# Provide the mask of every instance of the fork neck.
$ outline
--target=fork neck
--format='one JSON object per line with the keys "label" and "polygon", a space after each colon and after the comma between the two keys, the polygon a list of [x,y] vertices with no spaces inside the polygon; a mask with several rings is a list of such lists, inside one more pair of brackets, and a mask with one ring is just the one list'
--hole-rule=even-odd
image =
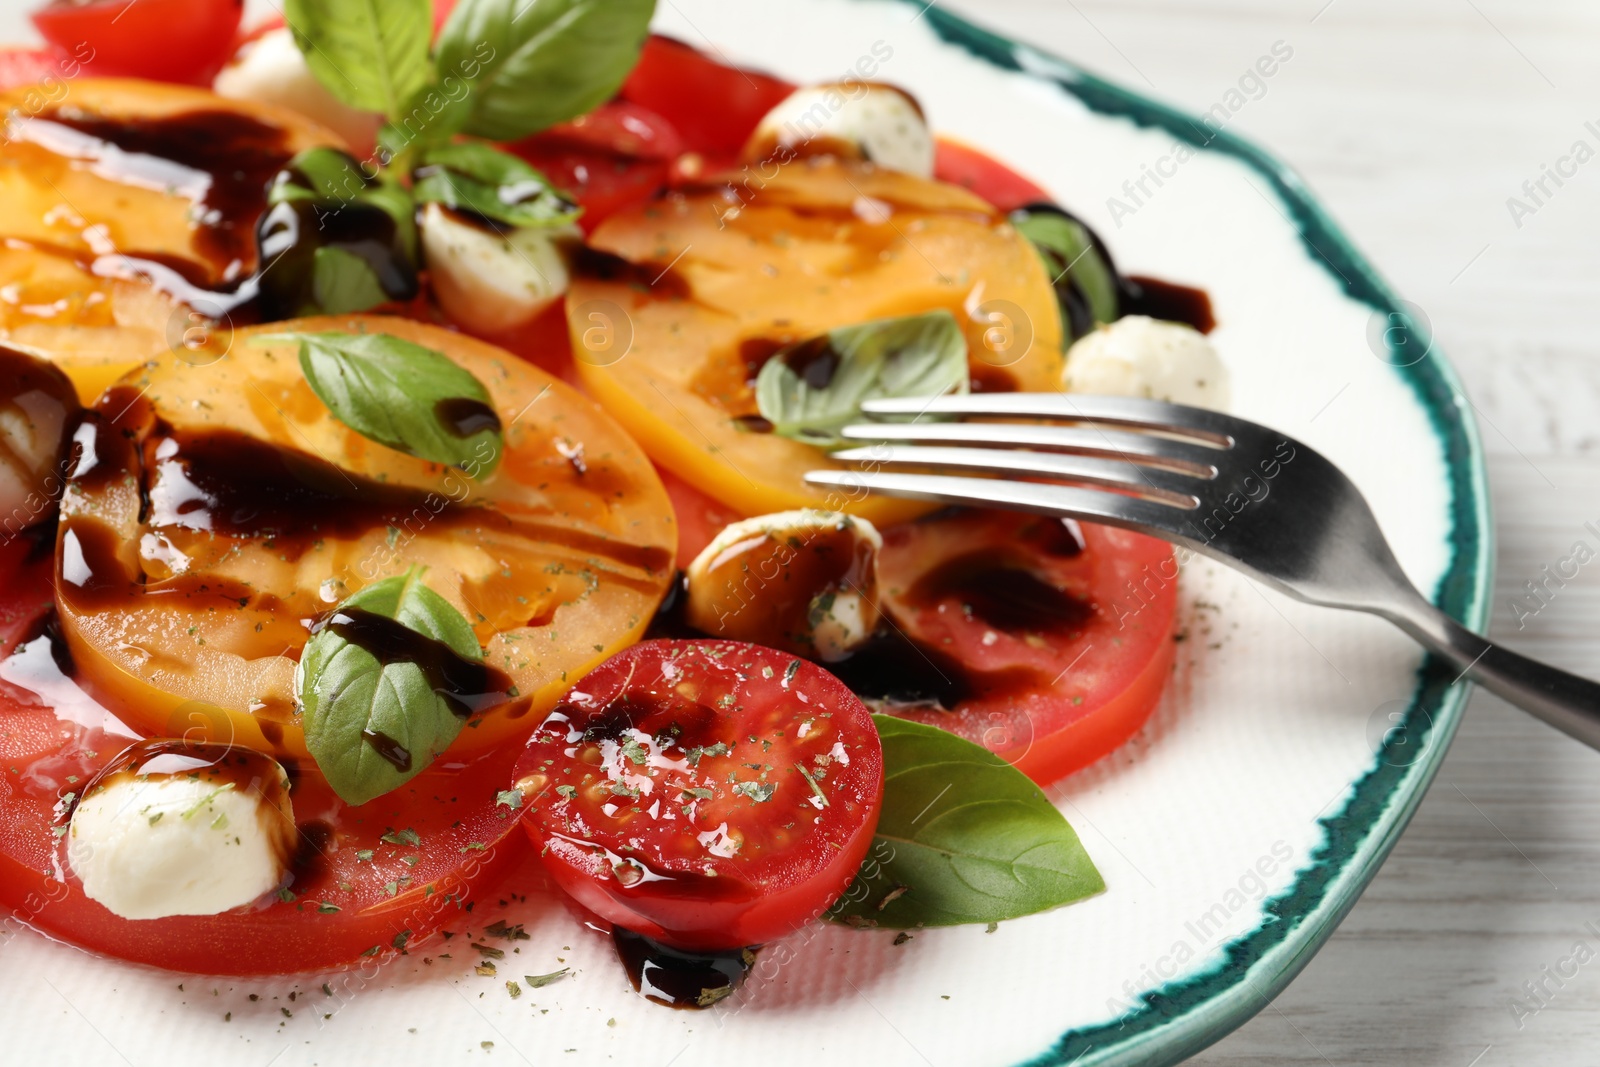
{"label": "fork neck", "polygon": [[1461,625],[1411,590],[1401,603],[1378,612],[1451,664],[1463,678],[1468,678],[1518,707],[1593,748],[1600,749],[1600,684],[1540,663],[1499,646]]}

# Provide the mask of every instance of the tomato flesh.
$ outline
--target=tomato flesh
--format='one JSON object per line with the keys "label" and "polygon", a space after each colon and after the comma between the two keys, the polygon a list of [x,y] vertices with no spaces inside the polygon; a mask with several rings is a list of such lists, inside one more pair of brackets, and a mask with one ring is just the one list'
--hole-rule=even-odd
{"label": "tomato flesh", "polygon": [[231,55],[243,10],[243,0],[96,0],[86,3],[57,0],[34,11],[30,17],[39,31],[52,44],[83,59],[85,68],[98,77],[132,77],[199,85],[209,84]]}
{"label": "tomato flesh", "polygon": [[657,466],[657,472],[672,504],[678,525],[679,541],[676,563],[680,569],[686,569],[725,527],[745,517],[677,476],[665,468]]}
{"label": "tomato flesh", "polygon": [[1058,520],[1007,512],[967,511],[943,513],[886,530],[879,558],[879,591],[883,608],[929,657],[915,666],[954,685],[947,710],[925,706],[890,707],[892,713],[952,731],[995,752],[1041,783],[1052,782],[1101,758],[1131,737],[1149,719],[1172,669],[1178,569],[1171,547],[1162,541],[1115,528],[1094,525],[1066,526]]}
{"label": "tomato flesh", "polygon": [[582,681],[534,733],[517,768],[518,786],[528,798],[526,825],[554,879],[579,903],[616,925],[686,950],[716,950],[765,943],[820,917],[852,880],[870,844],[882,799],[882,753],[868,709],[841,683],[819,667],[775,650],[731,641],[647,641],[617,655]]}
{"label": "tomato flesh", "polygon": [[666,37],[651,36],[642,50],[640,59],[620,92],[623,99],[644,106],[668,121],[682,136],[687,148],[718,162],[729,161],[739,153],[763,116],[795,90],[793,84],[765,74],[723,65],[688,45]]}
{"label": "tomato flesh", "polygon": [[[13,48],[0,49],[0,91],[46,83],[41,89],[54,90],[50,96],[66,91],[58,84],[59,79],[74,76],[80,67],[76,62],[53,49],[43,48]],[[46,94],[41,91],[39,100],[44,101]]]}
{"label": "tomato flesh", "polygon": [[1009,212],[1029,204],[1052,201],[1050,194],[1037,184],[979,150],[955,141],[941,138],[936,141],[935,178],[947,183],[964,187],[1002,211]]}
{"label": "tomato flesh", "polygon": [[[0,549],[0,572],[8,575],[0,605],[0,747],[0,910],[48,935],[105,955],[175,970],[222,975],[288,974],[328,969],[405,950],[457,916],[480,886],[526,854],[526,838],[514,832],[517,813],[497,796],[497,785],[510,774],[517,750],[510,745],[470,763],[441,760],[399,790],[357,808],[342,804],[309,761],[286,761],[300,842],[293,878],[281,895],[218,915],[125,920],[87,897],[65,861],[59,835],[74,792],[138,740],[132,731],[97,707],[52,666],[50,638],[38,630],[50,603],[50,554],[20,537]],[[174,717],[168,731],[197,741],[209,732],[205,710]]]}

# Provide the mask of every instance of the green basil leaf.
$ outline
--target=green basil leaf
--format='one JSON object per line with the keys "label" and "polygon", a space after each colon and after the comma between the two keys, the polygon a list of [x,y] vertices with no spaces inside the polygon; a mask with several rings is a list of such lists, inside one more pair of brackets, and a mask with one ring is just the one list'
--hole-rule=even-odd
{"label": "green basil leaf", "polygon": [[385,304],[389,299],[371,265],[358,255],[335,246],[317,248],[313,255],[312,296],[319,311],[328,314],[341,314],[361,312]]}
{"label": "green basil leaf", "polygon": [[860,418],[861,405],[865,400],[904,397],[933,397],[953,391],[963,393],[969,389],[967,342],[953,314],[941,310],[920,315],[882,320],[841,328],[782,350],[767,360],[758,373],[755,391],[759,413],[772,424],[775,433],[824,448],[843,444],[836,431]]}
{"label": "green basil leaf", "polygon": [[581,211],[553,187],[541,172],[517,157],[482,143],[465,142],[433,147],[422,153],[420,168],[414,173],[413,195],[419,203],[438,202],[450,208],[464,210],[510,226],[560,226],[574,221]]}
{"label": "green basil leaf", "polygon": [[[503,434],[498,418],[493,416],[489,393],[478,379],[433,349],[388,334],[303,333],[268,334],[254,339],[257,344],[292,342],[299,344],[299,360],[308,384],[338,420],[361,435],[393,449],[424,459],[461,467],[474,477],[484,477],[496,467],[503,449]],[[462,434],[457,413],[469,415],[468,424],[487,423]]]}
{"label": "green basil leaf", "polygon": [[[413,662],[384,662],[373,652],[349,641],[330,626],[314,632],[303,650],[296,678],[307,748],[335,792],[347,803],[360,805],[398,788],[442,754],[462,728],[463,720],[431,685],[421,666]],[[449,602],[422,583],[420,568],[368,586],[341,603],[334,613],[356,609],[388,618],[470,660],[481,661],[482,653],[470,624]],[[403,767],[396,764],[396,752],[402,749],[409,762]]]}
{"label": "green basil leaf", "polygon": [[1086,226],[1062,212],[1023,208],[1012,213],[1011,220],[1014,227],[1035,246],[1058,290],[1069,283],[1077,286],[1096,324],[1110,323],[1120,317],[1118,290],[1115,273],[1097,248]]}
{"label": "green basil leaf", "polygon": [[875,714],[883,746],[885,791],[874,847],[853,884],[827,917],[871,921],[882,927],[897,928],[995,922],[1032,914],[1097,894],[1104,889],[1104,881],[1068,822],[1029,778],[987,750],[935,727]]}
{"label": "green basil leaf", "polygon": [[450,78],[461,78],[472,87],[464,99],[468,112],[461,129],[469,134],[500,141],[516,140],[585,113],[614,96],[637,61],[655,6],[654,0],[463,0],[455,6],[439,37],[435,62],[438,79],[447,85]]}
{"label": "green basil leaf", "polygon": [[433,29],[431,0],[285,0],[284,16],[311,71],[334,96],[354,107],[394,117],[404,102],[430,78],[429,45]]}

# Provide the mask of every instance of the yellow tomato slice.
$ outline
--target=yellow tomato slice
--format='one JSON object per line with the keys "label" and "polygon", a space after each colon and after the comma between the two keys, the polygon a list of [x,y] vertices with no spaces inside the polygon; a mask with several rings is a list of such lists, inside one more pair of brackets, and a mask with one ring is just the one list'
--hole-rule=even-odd
{"label": "yellow tomato slice", "polygon": [[[473,623],[488,662],[510,674],[514,699],[471,720],[450,751],[474,752],[526,731],[583,674],[642,635],[672,578],[676,530],[669,500],[646,456],[606,413],[572,388],[493,346],[438,327],[395,318],[360,316],[301,320],[246,329],[214,339],[209,363],[168,353],[105,393],[78,438],[78,457],[62,503],[57,581],[60,622],[84,686],[142,734],[189,734],[302,757],[307,753],[294,706],[294,671],[311,622],[361,587],[421,565],[425,581]],[[295,343],[258,341],[281,331],[383,332],[438,350],[483,381],[505,433],[499,466],[481,479],[380,446],[337,422],[302,377]]]}
{"label": "yellow tomato slice", "polygon": [[811,506],[843,508],[882,522],[917,513],[918,506],[881,498],[843,499],[803,483],[804,472],[833,465],[820,450],[789,439],[747,430],[756,407],[750,383],[763,360],[779,347],[845,325],[942,309],[953,312],[965,331],[975,389],[1057,390],[1062,357],[1062,328],[1054,291],[1038,255],[995,209],[963,189],[853,162],[807,158],[776,169],[774,176],[684,191],[612,216],[590,237],[591,247],[619,260],[592,261],[571,286],[567,307],[576,365],[584,386],[624,424],[656,461],[702,491],[747,515]]}
{"label": "yellow tomato slice", "polygon": [[0,113],[7,116],[0,152],[0,338],[56,362],[72,378],[85,402],[146,359],[189,341],[208,324],[183,303],[196,287],[227,289],[257,269],[254,236],[271,173],[298,152],[317,145],[345,146],[337,135],[287,109],[224,98],[200,89],[132,80],[86,79],[74,82],[65,96],[30,87],[0,94]]}

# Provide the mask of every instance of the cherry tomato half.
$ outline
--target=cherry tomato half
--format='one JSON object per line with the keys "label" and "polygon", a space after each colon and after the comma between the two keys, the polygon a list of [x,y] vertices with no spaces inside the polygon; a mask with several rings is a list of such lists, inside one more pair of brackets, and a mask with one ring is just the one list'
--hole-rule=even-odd
{"label": "cherry tomato half", "polygon": [[[0,547],[0,656],[0,803],[0,912],[52,936],[98,953],[169,969],[220,975],[258,975],[323,970],[402,952],[463,913],[477,889],[527,854],[527,838],[514,831],[518,816],[497,794],[518,753],[511,745],[466,766],[442,760],[391,794],[356,808],[342,804],[308,761],[291,769],[291,797],[300,838],[293,879],[278,896],[220,914],[125,920],[89,898],[63,861],[61,837],[74,794],[137,740],[130,731],[85,697],[54,661],[66,656],[39,627],[51,604],[49,542],[21,536]],[[197,742],[226,717],[198,703],[174,715],[167,732]]]}
{"label": "cherry tomato half", "polygon": [[243,0],[91,0],[87,3],[70,0],[54,0],[30,14],[40,34],[59,48],[83,59],[86,71],[101,77],[133,77],[207,86],[232,54],[243,9]]}
{"label": "cherry tomato half", "polygon": [[902,709],[893,713],[951,731],[995,752],[1041,783],[1050,783],[1103,757],[1137,732],[1152,712],[1172,671],[1178,568],[1172,549],[1163,541],[1118,529],[1005,512],[959,510],[886,529],[878,567],[880,602],[904,633],[930,654],[913,664],[956,688],[952,710]]}
{"label": "cherry tomato half", "polygon": [[818,918],[848,886],[867,852],[881,805],[883,769],[879,738],[866,708],[844,685],[821,668],[775,650],[736,641],[646,641],[612,658],[585,678],[535,732],[517,768],[517,785],[527,799],[526,826],[555,881],[583,906],[617,925],[684,949],[715,950],[765,943]]}

